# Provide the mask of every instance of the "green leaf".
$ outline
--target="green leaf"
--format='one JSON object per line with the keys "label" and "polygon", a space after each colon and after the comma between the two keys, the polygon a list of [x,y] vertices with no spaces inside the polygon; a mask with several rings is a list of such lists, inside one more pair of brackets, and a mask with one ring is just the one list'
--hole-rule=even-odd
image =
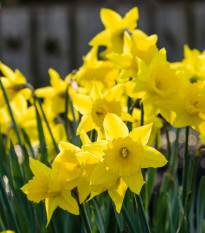
{"label": "green leaf", "polygon": [[167,192],[166,196],[168,208],[169,214],[169,219],[170,229],[170,233],[174,233],[174,229],[172,217],[172,211],[170,210],[172,210],[170,198],[169,194]]}
{"label": "green leaf", "polygon": [[42,162],[45,164],[47,164],[48,158],[46,143],[44,133],[42,124],[41,120],[40,115],[36,106],[35,104],[36,114],[37,121],[38,133],[40,145],[41,161]]}
{"label": "green leaf", "polygon": [[10,156],[11,170],[12,178],[14,185],[15,189],[18,189],[22,187],[24,183],[23,177],[22,174],[21,168],[19,164],[18,158],[13,146],[12,142],[10,142],[10,150],[9,152]]}
{"label": "green leaf", "polygon": [[44,119],[46,123],[46,125],[48,129],[50,135],[52,139],[54,147],[55,147],[56,153],[59,153],[60,151],[56,142],[53,135],[47,119],[42,106],[40,99],[36,96],[34,96],[35,100],[37,100],[37,101],[39,105]]}
{"label": "green leaf", "polygon": [[119,215],[117,212],[115,208],[115,206],[113,202],[112,201],[113,208],[115,215],[115,216],[117,223],[118,229],[119,227],[120,232],[123,232],[124,228],[123,220],[121,212]]}
{"label": "green leaf", "polygon": [[16,233],[20,233],[19,227],[17,222],[16,219],[12,206],[10,202],[4,186],[4,183],[1,176],[0,177],[0,188],[1,194],[5,203],[7,211],[8,211],[8,214],[10,218],[12,225],[12,229],[16,231]]}
{"label": "green leaf", "polygon": [[105,231],[103,223],[101,214],[97,203],[95,199],[92,199],[91,202],[94,208],[93,209],[95,215],[95,219],[98,229],[100,233],[105,233]]}
{"label": "green leaf", "polygon": [[22,127],[21,132],[22,130],[22,134],[24,138],[24,139],[28,146],[32,157],[35,158],[35,154],[32,146],[30,141],[29,137],[24,129]]}
{"label": "green leaf", "polygon": [[199,184],[197,199],[196,215],[197,219],[196,218],[197,222],[197,233],[202,233],[203,228],[204,224],[205,205],[205,177],[204,175],[201,179],[200,183]]}

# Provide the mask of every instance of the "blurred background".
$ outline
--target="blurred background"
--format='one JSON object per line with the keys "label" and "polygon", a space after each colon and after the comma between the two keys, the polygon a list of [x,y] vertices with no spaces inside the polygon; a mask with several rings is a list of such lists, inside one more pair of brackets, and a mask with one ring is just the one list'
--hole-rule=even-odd
{"label": "blurred background", "polygon": [[104,29],[100,19],[100,9],[104,7],[113,9],[123,15],[133,7],[138,5],[140,18],[138,22],[138,27],[148,34],[157,34],[159,39],[158,44],[159,48],[166,47],[169,61],[177,61],[183,58],[183,50],[184,44],[188,44],[192,48],[196,48],[202,51],[205,47],[205,1],[201,1],[153,0],[146,1],[106,0],[67,0],[62,1],[52,0],[0,0],[0,60],[12,68],[12,69],[19,68],[29,81],[36,87],[42,86],[49,83],[48,68],[52,67],[58,71],[63,78],[74,69],[78,68],[82,63],[82,56],[86,54],[90,49],[88,42],[99,32]]}

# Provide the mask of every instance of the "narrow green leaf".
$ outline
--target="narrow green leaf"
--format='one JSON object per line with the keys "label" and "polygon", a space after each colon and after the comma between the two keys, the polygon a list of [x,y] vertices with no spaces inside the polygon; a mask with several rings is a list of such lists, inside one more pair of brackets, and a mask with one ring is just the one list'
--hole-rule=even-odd
{"label": "narrow green leaf", "polygon": [[136,232],[135,227],[126,209],[125,205],[123,205],[122,208],[122,212],[127,223],[131,232],[133,233],[137,233],[137,230]]}
{"label": "narrow green leaf", "polygon": [[120,232],[123,232],[124,228],[123,222],[122,219],[122,215],[117,213],[117,211],[116,211],[114,203],[112,201],[113,208],[115,215],[117,223],[118,229],[119,227]]}
{"label": "narrow green leaf", "polygon": [[105,231],[103,223],[101,214],[97,203],[95,199],[92,199],[91,202],[93,204],[94,208],[93,208],[95,216],[95,220],[99,231],[101,233],[105,233]]}
{"label": "narrow green leaf", "polygon": [[139,195],[134,194],[135,199],[136,203],[137,207],[138,206],[140,217],[142,224],[145,233],[151,233],[150,229],[146,216],[145,212],[141,198],[141,196]]}
{"label": "narrow green leaf", "polygon": [[13,229],[14,231],[15,229],[16,233],[20,233],[19,227],[17,222],[16,219],[13,209],[8,197],[6,192],[5,190],[4,183],[0,175],[0,190],[3,197],[3,199],[5,203],[7,210],[11,220]]}
{"label": "narrow green leaf", "polygon": [[36,106],[35,104],[36,113],[37,121],[38,133],[40,145],[41,161],[42,162],[45,164],[47,164],[48,158],[46,143],[44,133],[42,124],[41,120],[40,115]]}
{"label": "narrow green leaf", "polygon": [[18,189],[23,186],[24,182],[22,178],[23,177],[22,174],[21,168],[19,164],[18,158],[13,145],[11,141],[10,144],[10,158],[11,168],[12,178],[14,185],[15,189]]}
{"label": "narrow green leaf", "polygon": [[35,154],[32,146],[30,141],[29,137],[24,129],[22,127],[21,132],[22,130],[22,134],[24,138],[24,139],[27,144],[29,148],[29,150],[31,154],[32,157],[35,158]]}
{"label": "narrow green leaf", "polygon": [[35,100],[37,100],[38,103],[40,107],[42,114],[47,126],[48,130],[53,142],[53,144],[55,148],[57,155],[60,151],[56,142],[53,135],[47,119],[42,106],[40,99],[36,96],[34,96]]}
{"label": "narrow green leaf", "polygon": [[[17,136],[18,140],[18,142],[22,151],[22,152],[24,156],[24,152],[23,145],[21,139],[19,130],[16,123],[12,110],[10,104],[9,99],[7,95],[6,91],[1,81],[1,78],[0,80],[0,85],[2,89],[4,96],[4,97],[6,101],[9,112],[10,115],[12,120],[13,126]],[[23,174],[25,178],[25,172],[23,167]]]}
{"label": "narrow green leaf", "polygon": [[205,177],[204,175],[201,179],[200,183],[199,184],[197,199],[196,215],[197,219],[197,233],[202,233],[203,231],[204,220],[205,208]]}
{"label": "narrow green leaf", "polygon": [[166,193],[166,198],[168,207],[169,215],[169,219],[170,229],[170,233],[174,233],[174,229],[172,215],[172,209],[171,204],[170,197],[168,193]]}

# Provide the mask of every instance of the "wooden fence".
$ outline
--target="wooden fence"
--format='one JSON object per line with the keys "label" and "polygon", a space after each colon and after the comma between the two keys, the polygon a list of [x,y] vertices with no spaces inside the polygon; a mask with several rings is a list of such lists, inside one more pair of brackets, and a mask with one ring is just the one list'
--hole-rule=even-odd
{"label": "wooden fence", "polygon": [[[73,69],[79,67],[82,63],[82,56],[86,54],[89,50],[88,43],[96,33],[104,29],[100,19],[100,11],[101,7],[108,7],[113,9],[121,14],[125,13],[135,5],[131,4],[121,4],[114,7],[110,6],[90,5],[72,5],[53,5],[26,7],[12,7],[0,8],[0,60],[7,64],[14,69],[18,68],[23,72],[30,82],[37,86],[48,83],[48,68],[52,67],[58,71],[63,78]],[[167,48],[168,58],[171,61],[176,61],[182,59],[183,55],[183,48],[184,44],[189,44],[191,48],[196,48],[202,51],[205,47],[205,3],[200,3],[187,5],[181,4],[147,5],[140,5],[139,8],[140,19],[137,27],[149,34],[155,33],[159,36],[158,46]]]}

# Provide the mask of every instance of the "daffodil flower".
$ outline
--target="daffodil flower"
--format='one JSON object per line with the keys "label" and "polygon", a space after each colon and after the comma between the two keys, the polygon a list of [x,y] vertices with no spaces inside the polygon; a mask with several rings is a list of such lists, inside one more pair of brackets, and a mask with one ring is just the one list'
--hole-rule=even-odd
{"label": "daffodil flower", "polygon": [[126,190],[129,187],[132,192],[139,194],[144,183],[141,168],[158,167],[164,166],[167,162],[166,158],[154,148],[146,146],[150,136],[152,124],[133,129],[129,134],[128,128],[118,116],[112,113],[108,113],[105,118],[103,124],[107,141],[104,141],[104,149],[102,146],[102,141],[98,151],[98,142],[83,146],[84,149],[92,153],[101,154],[102,158],[101,162],[95,168],[91,176],[91,185],[104,185],[115,204],[117,212],[120,212]]}
{"label": "daffodil flower", "polygon": [[92,82],[96,82],[101,83],[103,87],[107,88],[112,87],[115,85],[115,80],[118,75],[118,71],[119,70],[115,69],[114,65],[111,61],[107,60],[99,60],[98,57],[98,47],[94,46],[83,59],[84,63],[79,69],[74,76],[75,78],[81,86],[85,87],[89,92]]}
{"label": "daffodil flower", "polygon": [[[1,62],[0,63],[0,70],[4,76],[0,78],[3,84],[5,89],[6,89],[7,95],[10,101],[18,94],[20,94],[24,96],[27,100],[31,97],[32,93],[31,89],[27,88],[28,87],[26,84],[27,82],[25,76],[17,69],[14,71],[7,66]],[[4,105],[5,103],[4,97],[1,89],[0,92],[0,106]]]}
{"label": "daffodil flower", "polygon": [[156,34],[149,37],[146,34],[139,30],[135,30],[130,36],[128,32],[124,32],[124,38],[123,53],[119,54],[120,53],[109,53],[106,57],[114,63],[118,67],[120,74],[120,80],[123,81],[127,81],[131,78],[137,78],[138,72],[138,63],[137,58],[139,58],[143,60],[146,64],[149,64],[158,51],[158,50],[156,46],[157,38]]}
{"label": "daffodil flower", "polygon": [[[65,95],[66,97],[66,91],[69,81],[71,78],[70,74],[64,79],[66,80],[62,80],[59,74],[54,69],[50,68],[49,70],[50,82],[51,86],[40,88],[35,91],[36,95],[40,98],[45,98],[44,103],[44,107],[46,112],[49,119],[53,119],[59,114],[65,112],[65,106],[66,100]],[[68,107],[68,116],[71,121],[72,119],[72,113],[70,105]],[[71,97],[75,91],[73,88],[69,88],[69,96]]]}
{"label": "daffodil flower", "polygon": [[123,46],[124,32],[127,31],[130,33],[137,27],[137,21],[139,17],[138,12],[138,8],[134,7],[122,18],[118,13],[110,9],[103,8],[100,13],[101,19],[105,27],[105,30],[99,33],[91,40],[89,44],[92,46],[107,46],[106,53],[113,52],[122,53]]}
{"label": "daffodil flower", "polygon": [[37,160],[30,158],[30,167],[34,175],[33,179],[31,180],[21,188],[23,192],[27,195],[27,198],[31,201],[38,203],[43,200],[45,200],[46,211],[47,215],[47,226],[49,223],[51,218],[54,211],[58,206],[63,209],[73,214],[78,215],[79,213],[78,205],[75,199],[71,196],[71,191],[76,185],[76,183],[72,181],[68,181],[59,177],[59,171],[54,168],[51,169]]}
{"label": "daffodil flower", "polygon": [[96,129],[102,138],[104,134],[103,123],[104,119],[107,113],[110,112],[114,113],[119,116],[124,120],[132,121],[133,120],[131,116],[127,113],[123,111],[123,108],[121,100],[123,85],[119,84],[103,94],[98,86],[96,85],[93,86],[90,96],[79,94],[77,94],[73,96],[74,106],[83,116],[82,117],[79,125],[77,129],[78,136],[83,129],[86,132],[93,130],[91,129]]}
{"label": "daffodil flower", "polygon": [[139,69],[140,69],[138,77],[132,81],[127,83],[127,94],[134,98],[141,98],[144,105],[145,113],[148,115],[152,115],[160,112],[161,107],[159,103],[162,99],[168,102],[172,101],[177,100],[176,95],[179,89],[179,82],[178,77],[175,70],[172,69],[169,62],[167,62],[166,57],[166,53],[165,49],[161,49],[156,55],[153,59],[148,66],[140,59],[138,59],[139,63]]}

